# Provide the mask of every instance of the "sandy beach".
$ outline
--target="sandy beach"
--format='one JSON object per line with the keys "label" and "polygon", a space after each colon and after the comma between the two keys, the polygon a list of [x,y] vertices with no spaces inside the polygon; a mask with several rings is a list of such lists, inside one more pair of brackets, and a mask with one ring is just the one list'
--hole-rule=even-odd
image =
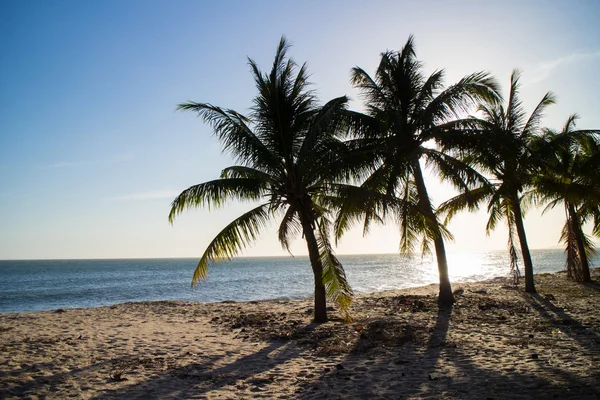
{"label": "sandy beach", "polygon": [[344,322],[343,316],[332,309],[330,323],[311,325],[311,300],[209,303],[159,302],[122,304],[108,307],[0,315],[0,399],[235,399],[254,398],[327,399],[405,398],[458,399],[600,399],[600,270],[593,269],[593,284],[583,285],[568,281],[564,273],[536,275],[538,295],[527,295],[504,277],[477,283],[454,284],[458,303],[451,309],[438,309],[435,301],[436,285],[357,296],[351,310],[353,322]]}

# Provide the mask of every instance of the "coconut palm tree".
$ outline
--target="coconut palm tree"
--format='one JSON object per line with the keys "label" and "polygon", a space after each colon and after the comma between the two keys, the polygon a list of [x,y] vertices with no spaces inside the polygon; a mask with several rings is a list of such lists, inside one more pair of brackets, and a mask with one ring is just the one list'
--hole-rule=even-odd
{"label": "coconut palm tree", "polygon": [[598,219],[600,207],[600,178],[598,174],[600,167],[600,130],[574,130],[578,115],[573,114],[568,119],[561,131],[557,132],[547,129],[545,135],[535,143],[535,150],[544,162],[542,172],[534,177],[534,188],[530,194],[536,202],[547,203],[546,209],[552,208],[562,203],[565,209],[566,221],[561,234],[561,240],[566,244],[567,270],[570,278],[579,281],[590,282],[589,257],[595,253],[592,242],[583,232],[582,224],[590,218]]}
{"label": "coconut palm tree", "polygon": [[339,194],[344,197],[337,220],[336,233],[339,238],[348,227],[359,221],[363,221],[365,233],[372,221],[383,222],[387,216],[394,216],[400,227],[401,236],[400,251],[405,254],[413,252],[421,238],[423,252],[430,251],[432,241],[435,249],[440,282],[439,301],[443,304],[450,304],[454,302],[448,271],[444,240],[452,236],[438,220],[426,186],[422,162],[434,169],[440,177],[463,189],[480,182],[482,177],[466,164],[440,151],[431,145],[433,141],[443,142],[445,136],[456,132],[456,119],[482,100],[492,103],[498,99],[494,80],[487,73],[476,73],[465,77],[455,84],[445,89],[442,84],[444,72],[440,69],[427,77],[423,74],[421,62],[417,60],[412,35],[400,51],[387,51],[383,53],[374,78],[357,66],[352,71],[352,83],[364,96],[366,111],[362,116],[353,113],[351,128],[354,137],[348,141],[348,146],[362,158],[371,159],[369,170],[360,186],[340,186]]}
{"label": "coconut palm tree", "polygon": [[481,118],[474,118],[464,123],[465,130],[461,136],[461,140],[451,143],[456,153],[460,155],[463,161],[474,166],[484,173],[492,177],[489,183],[467,193],[462,194],[440,205],[440,211],[447,213],[446,222],[461,209],[467,208],[474,210],[480,202],[487,202],[489,217],[486,228],[488,233],[495,228],[501,219],[505,219],[509,230],[509,251],[512,269],[518,274],[517,255],[515,244],[516,236],[520,244],[525,270],[526,292],[535,293],[532,262],[523,221],[524,206],[521,195],[530,187],[533,178],[540,170],[540,158],[529,146],[543,132],[539,123],[547,106],[554,103],[554,95],[548,91],[528,118],[519,97],[519,71],[515,70],[512,74],[508,100],[505,108],[501,103],[483,104],[478,108]]}
{"label": "coconut palm tree", "polygon": [[247,201],[260,204],[227,225],[210,243],[204,252],[194,272],[192,284],[206,277],[210,263],[230,259],[253,241],[270,220],[281,217],[278,238],[283,247],[289,251],[290,241],[301,234],[305,238],[314,277],[314,322],[327,322],[326,299],[327,295],[345,309],[350,304],[352,292],[347,282],[342,266],[334,254],[329,239],[330,223],[327,218],[328,210],[321,205],[319,200],[326,193],[329,182],[336,179],[341,170],[332,161],[345,147],[334,135],[340,126],[336,117],[346,107],[347,97],[340,97],[318,107],[316,96],[308,88],[306,64],[299,67],[286,56],[289,47],[284,37],[279,44],[271,71],[267,74],[261,72],[253,60],[249,62],[258,93],[247,117],[233,110],[205,103],[187,102],[179,105],[178,109],[194,112],[212,127],[224,150],[232,155],[238,164],[224,169],[219,179],[191,186],[174,199],[169,216],[171,223],[184,209],[201,206],[220,207],[230,200]]}

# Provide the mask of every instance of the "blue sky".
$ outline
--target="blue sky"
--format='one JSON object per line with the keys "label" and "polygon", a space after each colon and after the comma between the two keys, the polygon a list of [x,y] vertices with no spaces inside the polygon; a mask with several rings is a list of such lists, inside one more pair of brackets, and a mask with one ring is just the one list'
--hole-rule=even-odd
{"label": "blue sky", "polygon": [[[218,177],[220,169],[230,164],[206,125],[192,115],[174,111],[177,104],[189,100],[208,102],[246,112],[255,93],[246,58],[251,56],[264,70],[269,68],[280,36],[285,34],[293,45],[290,53],[299,63],[307,61],[317,92],[323,101],[346,93],[353,98],[352,108],[361,109],[361,102],[349,83],[350,69],[357,64],[372,73],[383,50],[400,48],[411,33],[415,35],[418,55],[428,72],[445,67],[448,84],[476,70],[490,71],[505,88],[512,68],[523,69],[522,97],[529,111],[548,89],[556,93],[559,102],[548,110],[544,125],[559,128],[572,112],[580,113],[579,128],[600,128],[600,83],[597,76],[600,65],[600,1],[505,1],[492,3],[473,1],[309,1],[301,3],[266,1],[176,1],[4,1],[0,3],[0,230],[0,259],[32,258],[197,257],[220,228],[249,206],[237,203],[216,212],[197,210],[183,214],[172,227],[167,221],[170,202],[177,193],[191,185]],[[450,227],[456,238],[451,251],[504,249],[507,231],[500,229],[488,238],[484,235],[485,214],[461,215]],[[391,222],[363,239],[357,230],[341,241],[338,253],[396,252],[399,236]],[[525,220],[532,248],[556,247],[563,216],[562,209],[541,216],[533,209]],[[283,255],[272,228],[245,255]],[[432,198],[438,203],[449,196],[448,189],[431,181]],[[306,254],[303,242],[294,245],[294,254]]]}

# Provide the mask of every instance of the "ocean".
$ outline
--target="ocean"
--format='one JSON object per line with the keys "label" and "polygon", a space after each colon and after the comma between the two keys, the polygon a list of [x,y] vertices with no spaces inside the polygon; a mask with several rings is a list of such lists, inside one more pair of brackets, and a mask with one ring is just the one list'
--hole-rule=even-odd
{"label": "ocean", "polygon": [[[192,288],[189,284],[198,259],[117,259],[95,260],[0,260],[0,313],[28,312],[68,308],[96,307],[126,302],[165,300],[178,300],[199,302],[242,301],[269,299],[296,299],[310,296],[313,291],[313,279],[308,257],[290,257],[238,258],[228,262],[211,265],[207,279]],[[348,279],[357,294],[425,285],[438,282],[437,269],[434,257],[403,257],[397,254],[371,255],[340,255],[339,259],[344,266]],[[484,253],[448,253],[450,273],[452,282],[469,282],[510,275],[507,251],[493,251]],[[554,272],[564,269],[565,259],[563,250],[532,250],[535,273]]]}

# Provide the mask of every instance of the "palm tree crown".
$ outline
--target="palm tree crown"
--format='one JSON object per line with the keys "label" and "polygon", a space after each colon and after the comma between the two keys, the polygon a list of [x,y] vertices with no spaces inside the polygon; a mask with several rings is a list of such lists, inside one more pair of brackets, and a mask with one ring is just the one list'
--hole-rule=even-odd
{"label": "palm tree crown", "polygon": [[341,265],[333,253],[329,238],[328,210],[319,201],[327,193],[329,185],[342,171],[333,162],[335,156],[344,150],[343,144],[335,138],[336,131],[341,127],[338,116],[345,108],[347,97],[337,98],[320,107],[313,92],[308,89],[306,65],[299,67],[285,55],[289,47],[286,40],[281,38],[270,74],[262,73],[250,58],[249,62],[258,92],[248,116],[206,103],[189,102],[179,105],[179,109],[196,112],[205,122],[211,125],[223,148],[233,156],[238,164],[224,169],[219,179],[192,186],[184,191],[173,201],[169,218],[171,222],[186,208],[202,206],[222,206],[228,200],[259,202],[258,206],[231,222],[210,243],[201,257],[193,276],[193,284],[206,276],[209,263],[230,259],[254,240],[270,219],[281,216],[278,237],[283,247],[289,250],[290,241],[301,234],[306,240],[315,280],[315,320],[320,323],[327,320],[325,298],[326,293],[343,308],[347,308],[352,294]]}
{"label": "palm tree crown", "polygon": [[[566,221],[560,238],[566,245],[568,276],[575,280],[590,282],[589,259],[595,252],[592,242],[583,232],[582,225],[589,219],[594,219],[596,229],[600,218],[600,179],[597,172],[600,168],[600,130],[574,130],[578,116],[575,114],[570,116],[560,132],[547,129],[544,135],[534,143],[534,150],[540,155],[543,162],[543,169],[534,177],[531,195],[537,203],[547,203],[546,210],[562,203],[565,209]],[[600,234],[599,230],[595,229],[595,234]]]}
{"label": "palm tree crown", "polygon": [[487,175],[491,175],[491,180],[477,189],[458,196],[444,203],[440,209],[448,213],[446,221],[462,208],[475,209],[477,204],[482,201],[487,201],[490,216],[486,228],[488,232],[494,229],[502,218],[506,219],[509,230],[509,250],[512,268],[518,273],[515,239],[518,235],[525,266],[526,291],[535,292],[533,277],[533,267],[524,229],[521,195],[531,184],[533,178],[540,170],[540,158],[531,148],[532,141],[541,134],[540,121],[547,106],[554,103],[554,96],[549,92],[545,95],[528,118],[518,95],[520,73],[516,70],[512,72],[509,97],[505,108],[501,103],[483,104],[478,108],[481,118],[472,118],[464,124],[466,128],[461,137],[461,143],[454,142],[454,151],[463,156],[462,160],[474,166]]}
{"label": "palm tree crown", "polygon": [[341,235],[352,223],[363,220],[367,231],[370,221],[383,221],[387,214],[394,215],[400,224],[401,238],[400,248],[403,253],[410,253],[421,238],[425,252],[434,243],[440,276],[440,302],[453,303],[453,296],[449,280],[443,238],[451,238],[449,232],[439,223],[428,195],[423,175],[421,160],[435,169],[441,178],[448,180],[463,190],[481,181],[480,175],[466,164],[426,144],[432,141],[443,143],[447,135],[456,131],[457,119],[473,106],[484,100],[492,102],[498,99],[494,80],[486,73],[475,73],[467,76],[448,88],[443,88],[443,71],[439,70],[427,77],[422,73],[422,64],[417,60],[412,35],[400,52],[386,51],[382,56],[374,78],[358,66],[352,70],[352,82],[363,94],[366,104],[366,115],[354,115],[353,131],[356,136],[347,144],[361,154],[368,153],[371,158],[371,168],[360,187],[345,187],[347,202],[342,206],[337,225],[337,235]]}

